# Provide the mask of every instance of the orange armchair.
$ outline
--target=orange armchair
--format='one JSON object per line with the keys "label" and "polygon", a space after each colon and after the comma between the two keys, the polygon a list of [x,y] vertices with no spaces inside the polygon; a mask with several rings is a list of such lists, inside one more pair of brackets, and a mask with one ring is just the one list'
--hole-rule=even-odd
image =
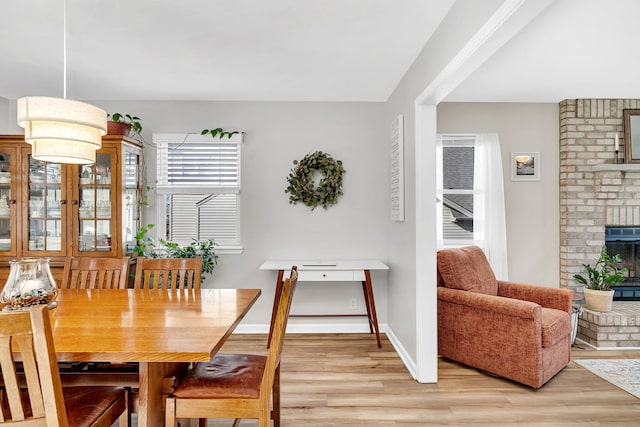
{"label": "orange armchair", "polygon": [[572,294],[569,290],[501,281],[497,280],[482,250],[474,246],[442,250],[437,253],[438,280],[438,351],[441,356],[535,388],[540,388],[571,361],[571,308]]}

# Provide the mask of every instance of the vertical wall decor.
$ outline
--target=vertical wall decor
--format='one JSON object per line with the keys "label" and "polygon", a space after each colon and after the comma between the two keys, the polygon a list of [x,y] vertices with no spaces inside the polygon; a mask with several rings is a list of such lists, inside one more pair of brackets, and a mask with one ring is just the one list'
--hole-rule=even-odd
{"label": "vertical wall decor", "polygon": [[391,180],[391,217],[392,221],[400,222],[404,220],[404,163],[403,148],[404,144],[403,125],[403,115],[399,114],[393,121],[391,127],[391,172],[390,176]]}

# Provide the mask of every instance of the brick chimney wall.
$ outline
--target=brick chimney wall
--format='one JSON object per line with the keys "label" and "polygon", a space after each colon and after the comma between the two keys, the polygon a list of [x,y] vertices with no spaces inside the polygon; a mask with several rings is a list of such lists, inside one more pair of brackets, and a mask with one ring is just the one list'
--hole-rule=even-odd
{"label": "brick chimney wall", "polygon": [[640,109],[640,99],[569,99],[560,102],[560,278],[561,287],[581,293],[583,288],[575,282],[574,274],[583,272],[582,263],[594,263],[604,242],[605,225],[629,225],[640,226],[640,164],[637,171],[620,170],[595,165],[615,164],[614,144],[616,132],[619,136],[620,162],[624,159],[624,138],[623,109]]}

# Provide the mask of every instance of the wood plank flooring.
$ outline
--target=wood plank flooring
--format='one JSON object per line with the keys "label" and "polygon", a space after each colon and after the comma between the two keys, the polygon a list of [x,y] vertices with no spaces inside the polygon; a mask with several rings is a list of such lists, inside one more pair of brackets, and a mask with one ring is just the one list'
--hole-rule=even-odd
{"label": "wood plank flooring", "polygon": [[[288,334],[285,341],[282,365],[282,427],[308,427],[355,426],[363,427],[494,426],[640,426],[640,400],[577,365],[572,363],[538,391],[501,378],[494,377],[448,360],[439,359],[439,382],[435,384],[419,384],[412,379],[388,340],[383,335],[383,348],[378,349],[372,334]],[[259,353],[265,346],[265,335],[236,335],[224,345],[223,352]],[[640,351],[599,351],[573,347],[572,358],[640,358]],[[231,426],[230,420],[209,420],[208,427]],[[254,420],[242,420],[241,427],[258,426]]]}

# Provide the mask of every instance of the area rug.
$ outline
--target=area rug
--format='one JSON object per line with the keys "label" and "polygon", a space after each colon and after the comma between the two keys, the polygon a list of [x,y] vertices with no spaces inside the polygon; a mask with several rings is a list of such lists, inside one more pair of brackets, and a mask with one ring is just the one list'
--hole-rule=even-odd
{"label": "area rug", "polygon": [[640,399],[640,359],[579,359],[573,361],[609,382],[624,390]]}

